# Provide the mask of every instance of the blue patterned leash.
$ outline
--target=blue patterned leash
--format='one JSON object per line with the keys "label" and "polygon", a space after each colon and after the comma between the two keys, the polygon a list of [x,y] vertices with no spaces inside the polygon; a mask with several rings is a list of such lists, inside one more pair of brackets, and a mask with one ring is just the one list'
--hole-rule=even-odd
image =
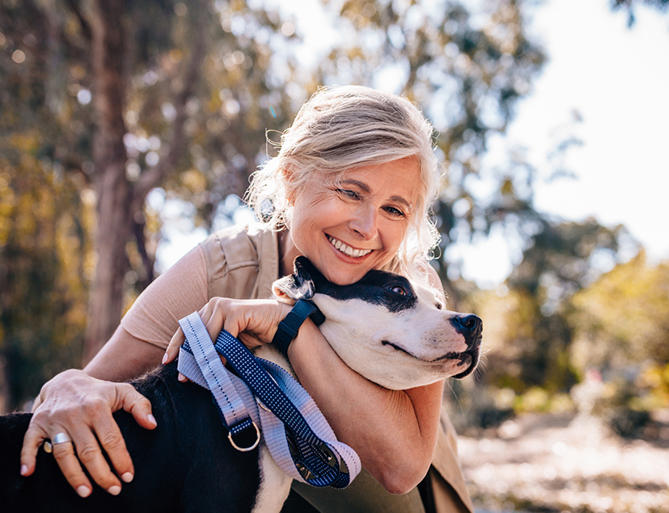
{"label": "blue patterned leash", "polygon": [[[179,371],[190,379],[211,391],[224,423],[229,430],[230,441],[238,450],[251,450],[257,446],[259,435],[257,426],[260,425],[267,446],[279,467],[292,478],[316,486],[346,487],[357,475],[361,468],[359,457],[350,447],[336,440],[336,436],[311,397],[292,376],[279,366],[255,356],[237,339],[224,330],[219,335],[214,346],[199,316],[196,312],[179,321],[186,338],[179,359]],[[220,361],[217,352],[225,357],[237,376],[229,372]]]}
{"label": "blue patterned leash", "polygon": [[[178,369],[182,374],[203,387],[211,391],[213,399],[224,424],[228,430],[228,438],[234,447],[242,451],[249,451],[257,447],[260,439],[259,426],[260,422],[257,408],[252,407],[254,402],[249,390],[241,381],[226,370],[211,342],[210,336],[199,316],[196,312],[178,321],[187,339],[181,348]],[[250,432],[256,432],[255,440],[250,441],[246,440]]]}

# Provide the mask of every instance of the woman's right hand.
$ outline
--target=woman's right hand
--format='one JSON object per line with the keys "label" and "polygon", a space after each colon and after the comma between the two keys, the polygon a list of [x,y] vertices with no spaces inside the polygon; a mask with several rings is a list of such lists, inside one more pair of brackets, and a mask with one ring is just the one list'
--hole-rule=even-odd
{"label": "woman's right hand", "polygon": [[[58,375],[43,386],[33,408],[34,413],[24,439],[21,455],[21,475],[28,476],[34,472],[37,452],[45,440],[52,440],[59,432],[67,435],[73,442],[52,444],[53,455],[67,480],[80,496],[87,497],[92,491],[92,485],[81,467],[82,463],[96,483],[114,496],[121,492],[121,481],[118,476],[125,482],[131,482],[134,476],[134,468],[120,431],[112,416],[113,412],[122,409],[132,414],[137,422],[146,429],[154,429],[157,424],[151,412],[151,403],[130,384],[98,380],[79,370],[68,370]],[[103,454],[102,449],[108,455],[116,474],[110,468]]]}
{"label": "woman's right hand", "polygon": [[[271,343],[279,324],[291,310],[292,305],[276,300],[254,300],[234,299],[219,297],[214,297],[198,312],[213,342],[223,328],[238,339],[249,349]],[[175,360],[185,339],[183,332],[180,327],[173,336],[166,350],[162,363],[165,364]],[[180,374],[179,379],[183,381],[184,377]]]}

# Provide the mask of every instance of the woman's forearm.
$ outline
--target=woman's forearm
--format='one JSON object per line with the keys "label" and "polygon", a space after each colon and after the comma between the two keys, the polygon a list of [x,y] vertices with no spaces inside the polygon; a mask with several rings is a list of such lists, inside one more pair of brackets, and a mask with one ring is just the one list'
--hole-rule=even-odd
{"label": "woman's forearm", "polygon": [[406,493],[418,484],[427,471],[435,448],[443,387],[443,382],[405,391],[391,391],[368,381],[348,367],[336,354],[313,323],[305,322],[298,335],[289,348],[288,357],[302,384],[313,397],[332,426],[339,439],[353,447],[360,456],[364,467],[391,493]]}

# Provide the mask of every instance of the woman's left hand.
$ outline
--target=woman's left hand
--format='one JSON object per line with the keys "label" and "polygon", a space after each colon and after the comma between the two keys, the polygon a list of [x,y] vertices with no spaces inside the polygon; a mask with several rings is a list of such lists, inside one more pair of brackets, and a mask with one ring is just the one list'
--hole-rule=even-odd
{"label": "woman's left hand", "polygon": [[[198,312],[211,337],[214,341],[223,328],[238,339],[249,349],[271,343],[279,324],[291,310],[291,305],[274,300],[240,300],[218,297],[213,298]],[[164,365],[175,359],[185,339],[183,332],[180,327],[170,341],[163,360]]]}

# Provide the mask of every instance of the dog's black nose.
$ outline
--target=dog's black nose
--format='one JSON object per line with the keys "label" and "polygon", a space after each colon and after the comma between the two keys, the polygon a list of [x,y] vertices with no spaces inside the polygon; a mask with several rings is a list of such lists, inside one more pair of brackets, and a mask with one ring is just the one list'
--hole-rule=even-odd
{"label": "dog's black nose", "polygon": [[468,344],[470,344],[478,340],[482,335],[482,320],[477,316],[472,314],[453,317],[450,321],[457,331],[464,336]]}

